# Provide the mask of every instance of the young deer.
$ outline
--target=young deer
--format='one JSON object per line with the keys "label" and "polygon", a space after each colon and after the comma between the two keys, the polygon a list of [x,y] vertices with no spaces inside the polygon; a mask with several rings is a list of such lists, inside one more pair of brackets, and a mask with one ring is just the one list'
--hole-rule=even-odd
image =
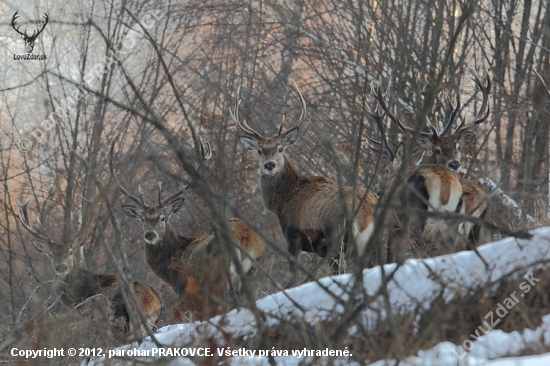
{"label": "young deer", "polygon": [[[400,206],[430,212],[457,212],[462,194],[462,188],[460,182],[448,169],[436,164],[429,164],[418,166],[412,157],[410,165],[406,170],[407,179],[403,187],[399,189],[398,198],[395,203]],[[386,247],[387,261],[393,261],[409,248],[425,250],[424,245],[440,237],[444,238],[449,235],[449,225],[445,220],[430,218],[426,219],[423,215],[414,213],[409,215],[403,212],[396,211],[390,215],[390,230]],[[369,115],[375,120],[381,136],[380,142],[367,136],[367,143],[372,150],[389,158],[391,163],[386,167],[384,183],[387,189],[393,184],[403,164],[404,152],[404,144],[400,143],[394,152],[387,141],[383,120],[383,116],[376,111],[372,112],[368,111]],[[413,237],[417,236],[419,240],[414,241],[412,246],[405,234],[408,230],[402,226],[405,221],[405,216],[409,216],[409,220],[412,227]]]}
{"label": "young deer", "polygon": [[[45,235],[35,230],[32,226],[29,218],[27,201],[22,207],[19,217],[22,224],[35,238],[31,241],[35,249],[49,258],[58,280],[63,283],[61,288],[62,294],[60,298],[65,306],[72,307],[95,295],[101,294],[105,296],[109,302],[112,319],[114,323],[123,324],[122,334],[132,334],[132,324],[129,317],[129,313],[124,302],[122,292],[114,274],[98,274],[81,267],[79,262],[74,260],[74,253],[83,244],[74,239],[64,243],[55,243],[45,231]],[[149,326],[153,326],[159,317],[161,310],[161,300],[151,285],[139,282],[133,282],[134,289],[139,308],[145,317]],[[146,334],[143,327],[141,333]]]}
{"label": "young deer", "polygon": [[[146,262],[155,275],[171,286],[182,301],[184,309],[191,309],[202,319],[218,313],[218,305],[223,294],[232,286],[238,292],[240,288],[240,279],[234,262],[227,256],[220,252],[219,241],[214,234],[195,237],[179,236],[169,223],[169,218],[182,208],[184,201],[183,193],[189,186],[189,182],[184,188],[164,199],[161,199],[161,187],[159,183],[158,202],[156,206],[146,205],[142,195],[138,198],[132,194],[119,183],[119,187],[126,197],[138,205],[121,205],[125,214],[142,222],[146,247]],[[235,254],[239,259],[243,273],[249,273],[255,260],[259,260],[265,251],[265,243],[262,238],[240,219],[233,218],[228,221],[233,239],[242,249],[235,248]],[[211,158],[210,146],[207,142],[208,152],[203,154],[204,162]]]}
{"label": "young deer", "polygon": [[[296,262],[301,251],[313,252],[324,258],[330,256],[333,262],[331,267],[334,274],[339,271],[338,264],[340,249],[343,242],[345,251],[348,243],[352,241],[347,234],[351,228],[357,246],[356,252],[360,257],[365,251],[366,245],[373,231],[373,212],[377,197],[361,188],[345,186],[341,187],[329,179],[320,176],[304,177],[300,175],[297,168],[284,153],[286,149],[297,141],[300,126],[306,113],[306,103],[295,82],[295,88],[299,96],[302,110],[299,120],[291,127],[282,132],[284,116],[275,137],[265,137],[254,130],[244,121],[239,121],[240,85],[237,90],[234,109],[230,114],[238,129],[238,139],[244,148],[259,153],[260,179],[262,196],[265,207],[277,215],[282,230],[288,244],[290,270],[293,277],[290,283],[292,285],[296,269]],[[357,210],[350,228],[345,227],[346,212],[353,214],[353,210]]]}
{"label": "young deer", "polygon": [[[483,96],[481,107],[472,121],[468,123],[462,122],[452,134],[453,126],[460,111],[460,100],[458,95],[456,103],[452,108],[451,116],[442,132],[438,133],[435,127],[429,122],[428,126],[432,129],[430,133],[421,131],[417,146],[431,154],[429,163],[442,165],[457,175],[460,168],[461,148],[469,145],[475,141],[476,135],[472,128],[483,122],[488,118],[490,111],[488,100],[491,87],[491,80],[488,76],[485,87],[476,75],[474,81],[481,91]],[[482,218],[486,215],[487,204],[484,191],[475,182],[463,179],[461,183],[463,192],[460,212],[476,218]],[[466,222],[459,225],[459,233],[468,238],[468,248],[472,249],[479,243],[481,227],[470,222]],[[382,107],[391,120],[397,124],[402,131],[411,134],[415,134],[415,129],[405,126],[398,117],[392,114],[380,91],[377,96]]]}

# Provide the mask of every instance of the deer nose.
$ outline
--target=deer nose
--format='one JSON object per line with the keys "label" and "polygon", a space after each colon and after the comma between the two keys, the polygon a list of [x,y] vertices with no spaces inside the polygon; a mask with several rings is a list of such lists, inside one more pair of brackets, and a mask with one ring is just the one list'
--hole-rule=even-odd
{"label": "deer nose", "polygon": [[62,264],[58,264],[55,266],[55,270],[56,274],[60,275],[64,275],[68,272],[69,268],[67,264],[63,263]]}
{"label": "deer nose", "polygon": [[156,237],[156,233],[153,231],[147,231],[145,234],[145,239],[149,241],[151,241],[155,239]]}
{"label": "deer nose", "polygon": [[264,168],[268,171],[272,171],[275,167],[275,162],[271,161],[269,161],[264,164]]}
{"label": "deer nose", "polygon": [[449,168],[454,171],[458,170],[460,167],[460,162],[458,161],[453,161],[449,163]]}

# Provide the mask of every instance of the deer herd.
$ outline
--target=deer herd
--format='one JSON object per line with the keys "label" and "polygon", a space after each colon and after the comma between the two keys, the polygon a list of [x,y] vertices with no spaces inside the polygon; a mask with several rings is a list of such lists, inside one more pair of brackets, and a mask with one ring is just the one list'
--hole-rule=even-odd
{"label": "deer herd", "polygon": [[[241,100],[239,85],[229,115],[237,129],[237,138],[244,149],[257,152],[259,159],[259,176],[263,206],[277,216],[286,243],[291,285],[295,282],[299,256],[302,251],[312,252],[328,260],[332,274],[341,273],[343,256],[349,256],[352,263],[364,266],[402,261],[408,257],[424,256],[475,248],[481,241],[482,220],[487,210],[487,198],[483,190],[474,181],[460,178],[461,162],[461,149],[473,143],[476,135],[473,129],[488,118],[491,81],[487,75],[485,86],[476,75],[474,81],[482,93],[481,106],[471,121],[454,126],[461,110],[459,97],[451,108],[448,119],[441,131],[427,120],[428,132],[407,126],[393,111],[380,85],[373,93],[378,107],[366,113],[375,121],[380,138],[366,137],[370,150],[389,160],[384,173],[379,176],[383,187],[376,193],[364,187],[342,185],[322,176],[303,176],[285,151],[298,140],[300,127],[306,115],[306,102],[295,82],[294,86],[301,106],[301,114],[298,120],[285,129],[283,116],[276,135],[263,136],[239,116]],[[157,205],[147,205],[139,188],[139,198],[121,185],[116,176],[113,158],[114,142],[108,156],[109,171],[124,195],[132,203],[120,206],[126,215],[142,223],[146,263],[155,275],[172,288],[180,300],[178,311],[191,313],[201,319],[219,314],[223,298],[241,291],[241,276],[248,273],[265,253],[266,245],[261,235],[241,219],[231,218],[227,224],[230,234],[225,240],[213,233],[192,237],[179,235],[186,229],[172,227],[169,219],[183,207],[185,191],[190,184],[165,198],[159,182]],[[58,280],[62,283],[60,299],[66,306],[75,307],[93,295],[103,295],[108,301],[112,320],[122,320],[124,334],[133,331],[128,301],[115,274],[98,274],[85,269],[76,259],[74,254],[85,242],[81,234],[61,244],[54,242],[43,226],[36,230],[31,224],[27,203],[22,205],[19,216],[22,226],[33,235],[32,244],[37,251],[48,256]],[[161,310],[161,300],[154,287],[143,282],[134,282],[131,289],[143,322],[142,334],[158,320]],[[385,120],[387,116],[405,139],[416,139],[407,145],[402,142],[393,148],[387,137]],[[196,167],[196,174],[212,155],[210,144],[201,140],[202,160]],[[384,219],[377,220],[383,196],[387,198],[389,210]],[[374,237],[375,232],[386,233],[381,250]],[[421,150],[430,157],[424,164],[413,157]]]}

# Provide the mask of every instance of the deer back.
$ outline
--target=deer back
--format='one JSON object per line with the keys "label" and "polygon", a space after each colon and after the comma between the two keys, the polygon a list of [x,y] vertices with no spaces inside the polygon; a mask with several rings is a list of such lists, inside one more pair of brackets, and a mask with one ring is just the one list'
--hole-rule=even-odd
{"label": "deer back", "polygon": [[[404,192],[401,193],[401,200],[403,204],[407,203],[412,204],[412,207],[430,211],[438,211],[455,212],[460,202],[462,194],[462,186],[454,174],[444,167],[436,164],[428,164],[417,167],[408,177]],[[415,191],[420,193],[423,198],[417,197]],[[411,192],[412,187],[415,192]]]}

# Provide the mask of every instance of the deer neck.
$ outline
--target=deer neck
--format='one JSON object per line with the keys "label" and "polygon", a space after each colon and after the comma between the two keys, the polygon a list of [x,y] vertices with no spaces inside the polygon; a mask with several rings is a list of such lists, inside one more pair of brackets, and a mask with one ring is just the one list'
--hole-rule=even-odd
{"label": "deer neck", "polygon": [[278,174],[270,175],[262,174],[261,179],[261,186],[263,201],[267,209],[279,215],[285,203],[298,187],[302,178],[299,176],[297,168],[293,162],[291,162],[285,155],[283,167]]}
{"label": "deer neck", "polygon": [[177,264],[181,263],[184,252],[193,239],[179,236],[168,223],[162,240],[158,243],[154,245],[146,244],[146,262],[154,273],[160,278],[171,286],[178,295],[183,295],[185,288],[185,284],[181,279],[181,273]]}
{"label": "deer neck", "polygon": [[171,249],[177,245],[179,237],[175,231],[168,222],[163,236],[161,240],[155,244],[146,243],[146,255],[148,263],[150,258],[155,260],[155,262],[163,260],[168,260],[164,258],[169,256],[170,252],[172,251]]}
{"label": "deer neck", "polygon": [[79,265],[75,259],[74,268],[66,275],[63,278],[59,278],[59,285],[58,289],[62,292],[61,301],[67,306],[73,306],[94,295],[99,293],[99,285],[97,279],[97,275]]}
{"label": "deer neck", "polygon": [[428,159],[426,163],[429,164],[438,164],[437,159],[435,155],[436,154],[430,153]]}

